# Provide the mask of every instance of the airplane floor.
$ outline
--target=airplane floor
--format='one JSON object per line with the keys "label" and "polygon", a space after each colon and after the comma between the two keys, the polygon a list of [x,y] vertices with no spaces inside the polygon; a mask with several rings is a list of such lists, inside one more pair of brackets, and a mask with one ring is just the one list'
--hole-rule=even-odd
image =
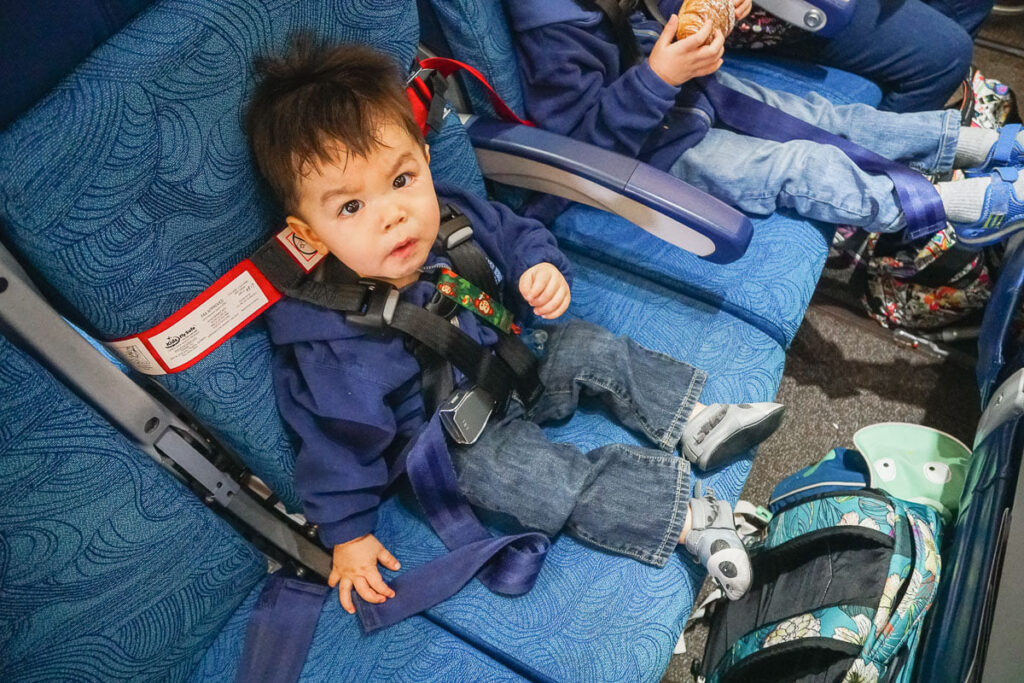
{"label": "airplane floor", "polygon": [[[948,358],[944,359],[895,344],[878,324],[815,298],[789,351],[777,400],[787,405],[787,414],[780,431],[759,448],[741,498],[764,505],[776,483],[796,470],[816,461],[834,446],[853,447],[852,435],[863,426],[886,421],[902,421],[940,427],[970,445],[980,415],[979,401],[973,368]],[[689,653],[673,656],[661,683],[691,683],[690,663],[703,652],[706,628],[699,624],[687,633]],[[698,604],[711,588],[707,580],[694,604]]]}

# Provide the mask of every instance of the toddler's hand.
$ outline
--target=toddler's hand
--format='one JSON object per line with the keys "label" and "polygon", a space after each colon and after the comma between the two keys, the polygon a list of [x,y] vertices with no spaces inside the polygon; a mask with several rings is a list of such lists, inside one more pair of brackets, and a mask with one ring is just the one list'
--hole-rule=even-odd
{"label": "toddler's hand", "polygon": [[[712,26],[710,22],[706,22],[697,33],[673,43],[678,25],[678,16],[674,14],[667,22],[649,57],[649,65],[656,75],[669,85],[678,86],[693,78],[714,73],[722,64],[724,37],[716,30],[714,38],[708,45],[702,45],[711,35]],[[750,0],[738,0],[749,4]]]}
{"label": "toddler's hand", "polygon": [[332,587],[338,586],[340,603],[347,613],[354,614],[355,608],[351,593],[353,589],[366,601],[372,603],[383,603],[387,598],[394,597],[395,592],[386,585],[377,567],[378,562],[389,569],[396,571],[400,568],[400,563],[371,533],[334,547],[332,569],[327,582]]}
{"label": "toddler's hand", "polygon": [[752,8],[752,0],[734,0],[734,4],[736,19],[738,22],[748,16]]}
{"label": "toddler's hand", "polygon": [[571,299],[570,289],[567,282],[561,272],[553,265],[549,263],[540,263],[530,268],[524,272],[519,281],[519,290],[526,302],[532,307],[535,314],[546,319],[553,319],[562,315],[568,309]]}

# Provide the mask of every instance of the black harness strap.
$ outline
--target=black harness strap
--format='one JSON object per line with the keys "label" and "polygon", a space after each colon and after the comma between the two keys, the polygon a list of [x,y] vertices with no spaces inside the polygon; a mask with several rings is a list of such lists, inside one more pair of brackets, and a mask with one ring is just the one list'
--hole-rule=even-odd
{"label": "black harness strap", "polygon": [[[447,364],[456,368],[495,399],[498,406],[503,410],[514,391],[529,406],[542,392],[535,356],[518,337],[501,332],[493,353],[448,320],[443,314],[402,301],[396,288],[388,283],[370,279],[362,279],[335,258],[330,256],[310,276],[297,267],[289,255],[269,241],[251,257],[262,273],[286,296],[345,313],[348,322],[372,328],[392,328],[414,341],[412,351],[420,364],[427,408],[434,408],[451,393],[453,382]],[[469,220],[454,207],[444,206],[438,240],[459,273],[498,299],[498,287],[494,274],[485,255],[472,239],[473,232]]]}
{"label": "black harness strap", "polygon": [[[446,250],[456,272],[493,297],[500,300],[500,294],[494,273],[484,253],[472,240],[473,231],[469,219],[451,205],[441,205],[441,223],[438,236],[439,245]],[[517,378],[516,389],[520,397],[526,405],[531,405],[538,398],[543,387],[537,372],[537,359],[518,336],[498,331],[499,340],[494,348],[495,352],[509,367]]]}

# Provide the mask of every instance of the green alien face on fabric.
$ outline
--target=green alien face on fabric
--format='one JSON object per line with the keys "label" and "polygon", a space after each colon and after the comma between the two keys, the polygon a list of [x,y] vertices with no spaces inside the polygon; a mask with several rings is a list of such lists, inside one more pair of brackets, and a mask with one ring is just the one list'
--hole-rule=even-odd
{"label": "green alien face on fabric", "polygon": [[897,498],[930,506],[941,514],[946,521],[951,520],[957,512],[971,452],[969,448],[949,434],[925,426],[902,423],[881,423],[860,429],[854,436],[855,446],[868,463],[871,476],[870,487],[883,490]]}

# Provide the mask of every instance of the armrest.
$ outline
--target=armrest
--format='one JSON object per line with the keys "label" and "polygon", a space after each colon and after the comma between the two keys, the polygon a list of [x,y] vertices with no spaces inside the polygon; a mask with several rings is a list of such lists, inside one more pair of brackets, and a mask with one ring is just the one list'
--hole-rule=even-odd
{"label": "armrest", "polygon": [[543,130],[473,116],[463,120],[484,175],[492,180],[565,198],[617,214],[663,240],[715,263],[730,263],[744,254],[752,236],[752,225],[747,217],[720,201],[668,174],[629,157]]}
{"label": "armrest", "polygon": [[1009,243],[1002,269],[994,285],[991,297],[987,305],[979,334],[978,361],[976,371],[983,408],[987,406],[991,396],[1004,372],[1004,367],[1014,350],[1007,348],[1013,321],[1020,305],[1021,291],[1024,286],[1024,237],[1014,237]]}
{"label": "armrest", "polygon": [[[843,30],[851,21],[857,0],[753,0],[755,4],[766,10],[779,18],[800,28],[817,34],[822,37],[833,37]],[[665,24],[665,16],[662,9],[676,11],[682,3],[674,0],[645,0],[645,5],[652,16],[661,23]]]}

